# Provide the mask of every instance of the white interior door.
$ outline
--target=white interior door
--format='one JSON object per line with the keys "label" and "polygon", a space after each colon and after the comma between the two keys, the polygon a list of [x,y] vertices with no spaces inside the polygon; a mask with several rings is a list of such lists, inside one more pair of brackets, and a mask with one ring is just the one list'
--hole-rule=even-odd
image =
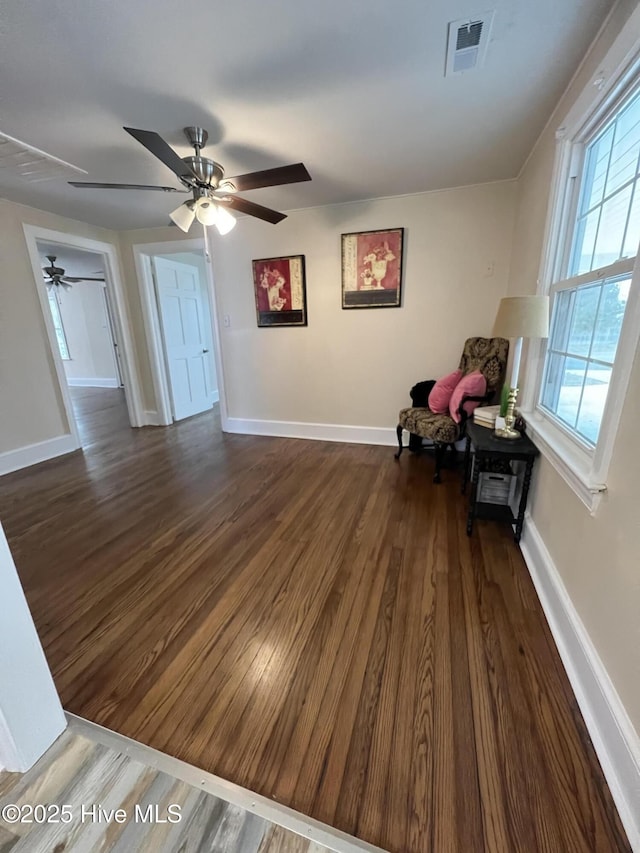
{"label": "white interior door", "polygon": [[172,403],[174,420],[179,420],[212,408],[211,362],[205,324],[206,315],[198,268],[194,265],[156,257],[153,261]]}

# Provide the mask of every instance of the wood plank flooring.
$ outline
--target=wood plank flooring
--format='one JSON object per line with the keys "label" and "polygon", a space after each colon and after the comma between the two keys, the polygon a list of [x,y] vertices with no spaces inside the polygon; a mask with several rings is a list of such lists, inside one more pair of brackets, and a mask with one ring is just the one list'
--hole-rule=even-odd
{"label": "wood plank flooring", "polygon": [[470,540],[465,534],[465,507],[456,473],[446,471],[441,486],[431,484],[433,460],[407,454],[396,464],[389,448],[220,434],[215,414],[205,414],[165,429],[130,430],[116,391],[84,393],[78,403],[88,441],[87,451],[0,479],[0,514],[65,708],[396,853],[533,853],[605,853],[630,850],[519,550],[504,527],[479,521]]}
{"label": "wood plank flooring", "polygon": [[31,770],[24,774],[0,772],[0,853],[167,853],[331,853],[330,849],[227,800],[169,773],[158,770],[145,759],[144,750],[137,750],[135,758],[120,749],[100,741],[86,725],[80,726],[72,721],[69,728]]}

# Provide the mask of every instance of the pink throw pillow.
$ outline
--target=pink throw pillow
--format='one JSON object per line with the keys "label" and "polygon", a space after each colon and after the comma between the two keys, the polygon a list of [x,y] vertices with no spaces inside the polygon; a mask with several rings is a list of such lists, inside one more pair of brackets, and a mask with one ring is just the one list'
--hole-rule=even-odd
{"label": "pink throw pillow", "polygon": [[[461,419],[459,410],[463,397],[468,396],[484,396],[486,392],[486,380],[480,371],[476,371],[463,377],[457,385],[450,399],[449,408],[450,415],[457,424]],[[470,415],[480,402],[469,402],[464,404],[464,411]]]}
{"label": "pink throw pillow", "polygon": [[462,376],[462,371],[458,369],[438,380],[437,381],[431,391],[428,398],[428,407],[433,413],[444,414],[448,412],[451,398],[454,391]]}

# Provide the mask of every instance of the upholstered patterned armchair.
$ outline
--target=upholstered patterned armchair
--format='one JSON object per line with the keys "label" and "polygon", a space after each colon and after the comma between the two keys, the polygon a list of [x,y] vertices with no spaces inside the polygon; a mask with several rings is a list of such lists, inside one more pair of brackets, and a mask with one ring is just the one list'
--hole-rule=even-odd
{"label": "upholstered patterned armchair", "polygon": [[434,483],[441,483],[440,471],[446,450],[449,445],[455,450],[455,443],[464,436],[468,417],[464,407],[465,403],[471,400],[486,405],[492,402],[499,392],[504,380],[508,355],[509,343],[505,338],[491,338],[473,337],[466,340],[459,366],[464,376],[477,370],[483,374],[487,383],[487,389],[484,397],[463,397],[459,408],[460,422],[458,423],[448,414],[436,414],[426,406],[415,406],[400,410],[397,431],[399,449],[394,458],[399,459],[403,449],[402,438],[404,430],[419,438],[420,447],[424,438],[433,440],[435,450],[435,468]]}

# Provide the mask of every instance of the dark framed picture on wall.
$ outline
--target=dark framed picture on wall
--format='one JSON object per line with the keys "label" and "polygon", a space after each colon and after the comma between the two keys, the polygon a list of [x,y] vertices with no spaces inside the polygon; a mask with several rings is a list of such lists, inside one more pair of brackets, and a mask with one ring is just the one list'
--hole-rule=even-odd
{"label": "dark framed picture on wall", "polygon": [[342,309],[401,307],[404,227],[386,230],[370,231],[342,234]]}
{"label": "dark framed picture on wall", "polygon": [[253,278],[258,327],[297,326],[307,326],[307,316],[305,267],[304,254],[284,257],[252,260]]}

